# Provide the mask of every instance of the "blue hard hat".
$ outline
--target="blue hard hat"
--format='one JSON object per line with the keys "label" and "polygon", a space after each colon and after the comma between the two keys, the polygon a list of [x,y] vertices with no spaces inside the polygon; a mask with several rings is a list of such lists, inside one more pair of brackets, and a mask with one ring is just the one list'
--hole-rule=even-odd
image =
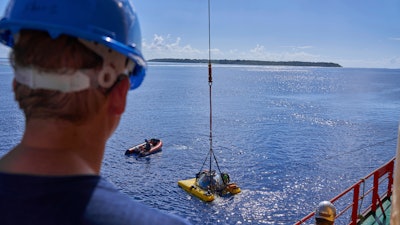
{"label": "blue hard hat", "polygon": [[59,35],[64,34],[100,43],[126,56],[135,62],[136,65],[134,70],[130,75],[131,86],[130,89],[134,89],[140,86],[145,75],[146,63],[141,51],[141,33],[137,15],[131,0],[10,0],[6,9],[4,16],[0,21],[0,42],[11,47],[14,45],[14,34],[18,33],[21,29],[29,29],[47,31],[51,37],[55,38]]}

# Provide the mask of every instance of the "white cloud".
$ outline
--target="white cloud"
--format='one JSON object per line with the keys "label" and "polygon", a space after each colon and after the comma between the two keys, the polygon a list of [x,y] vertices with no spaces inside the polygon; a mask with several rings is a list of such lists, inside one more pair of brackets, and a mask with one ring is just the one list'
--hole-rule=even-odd
{"label": "white cloud", "polygon": [[144,39],[143,46],[143,53],[147,59],[160,58],[200,58],[205,56],[205,52],[192,47],[191,45],[182,45],[180,37],[173,39],[170,34],[165,36],[154,34],[153,38],[149,43]]}
{"label": "white cloud", "polygon": [[289,48],[293,50],[294,51],[302,49],[310,49],[314,47],[309,45],[305,45],[303,46],[280,46],[283,48]]}
{"label": "white cloud", "polygon": [[296,48],[301,49],[309,49],[314,47],[312,46],[299,46]]}
{"label": "white cloud", "polygon": [[[288,51],[276,52],[268,51],[262,44],[256,44],[255,47],[248,50],[243,50],[233,49],[223,50],[216,48],[211,49],[211,59],[230,59],[237,60],[235,59],[256,60],[279,61],[319,61],[320,56],[305,52],[305,50],[313,48],[307,45],[303,46],[283,46],[291,49]],[[204,59],[208,59],[208,49],[198,49],[193,47],[189,44],[182,45],[182,39],[179,37],[174,38],[169,34],[165,36],[156,34],[155,33],[151,41],[144,40],[143,45],[143,53],[147,59],[162,58],[183,58]]]}
{"label": "white cloud", "polygon": [[290,47],[292,51],[286,51],[276,52],[267,50],[263,45],[258,44],[254,47],[247,51],[240,52],[236,50],[234,51],[229,51],[230,54],[229,59],[247,59],[254,60],[277,61],[319,61],[320,56],[305,52],[304,49],[312,48],[312,46],[285,46],[285,48]]}
{"label": "white cloud", "polygon": [[395,58],[391,58],[389,61],[391,65],[394,65],[398,68],[400,68],[400,57],[393,57]]}
{"label": "white cloud", "polygon": [[374,68],[386,68],[399,69],[400,67],[400,57],[394,57],[390,58],[372,59],[340,59],[336,61],[334,61],[345,67]]}
{"label": "white cloud", "polygon": [[[396,57],[381,59],[371,59],[367,60],[335,58],[314,54],[309,51],[315,47],[309,45],[297,46],[280,46],[281,51],[268,49],[263,45],[257,43],[254,47],[247,49],[223,49],[215,48],[211,49],[211,59],[229,59],[234,60],[238,59],[249,60],[280,61],[298,61],[321,62],[334,62],[346,67],[359,67],[382,68],[400,68],[400,57]],[[146,59],[163,58],[179,58],[202,59],[208,59],[208,49],[198,49],[188,44],[182,44],[183,42],[180,37],[172,38],[171,34],[166,36],[155,34],[152,40],[143,42],[143,52]],[[399,42],[400,38],[390,38]],[[2,49],[0,47],[0,54]]]}
{"label": "white cloud", "polygon": [[265,47],[262,45],[257,44],[255,48],[251,49],[250,50],[251,53],[258,54],[264,54],[265,50]]}

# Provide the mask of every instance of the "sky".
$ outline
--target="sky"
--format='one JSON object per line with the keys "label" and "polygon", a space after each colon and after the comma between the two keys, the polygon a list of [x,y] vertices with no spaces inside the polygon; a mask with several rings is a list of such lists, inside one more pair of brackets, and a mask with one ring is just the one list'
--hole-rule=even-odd
{"label": "sky", "polygon": [[[211,59],[233,59],[252,60],[330,62],[338,63],[344,67],[385,68],[400,68],[400,0],[211,0]],[[169,58],[208,59],[208,0],[134,0],[135,5],[140,21],[142,33],[142,50],[146,59]],[[6,47],[0,47],[0,57],[6,57],[8,51]],[[6,0],[0,0],[0,12],[4,11]]]}

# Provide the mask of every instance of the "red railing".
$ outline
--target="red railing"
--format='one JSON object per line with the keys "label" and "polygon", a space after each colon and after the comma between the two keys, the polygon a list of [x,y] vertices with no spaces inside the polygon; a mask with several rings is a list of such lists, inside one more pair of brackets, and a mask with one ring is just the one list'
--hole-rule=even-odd
{"label": "red railing", "polygon": [[[338,212],[335,220],[348,221],[348,225],[357,225],[358,222],[362,222],[362,220],[372,213],[373,214],[377,211],[378,207],[384,212],[383,201],[390,198],[392,193],[393,176],[393,172],[395,157],[388,162],[365,177],[335,197],[330,200],[336,207]],[[309,221],[314,218],[314,211],[295,223],[295,225],[307,224],[314,224],[314,220]],[[371,196],[371,203],[367,206],[363,208],[362,206],[363,200]],[[369,186],[369,190],[365,191],[366,186]],[[348,202],[352,199],[352,202]],[[375,219],[379,219],[376,216]]]}

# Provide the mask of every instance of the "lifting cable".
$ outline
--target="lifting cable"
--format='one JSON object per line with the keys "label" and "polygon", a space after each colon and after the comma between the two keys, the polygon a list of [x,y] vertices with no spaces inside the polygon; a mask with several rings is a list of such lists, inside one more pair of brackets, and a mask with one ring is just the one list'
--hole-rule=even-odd
{"label": "lifting cable", "polygon": [[210,144],[209,148],[209,152],[207,155],[202,167],[201,166],[200,173],[209,155],[209,163],[210,161],[209,170],[211,174],[212,168],[212,159],[213,157],[215,161],[219,172],[221,173],[220,166],[219,168],[218,162],[215,155],[213,151],[213,144],[212,140],[213,136],[212,131],[212,77],[211,48],[211,31],[210,4],[210,0],[208,0],[208,73],[209,93],[209,101],[210,113],[209,117],[210,119],[209,124],[210,122],[209,138]]}

